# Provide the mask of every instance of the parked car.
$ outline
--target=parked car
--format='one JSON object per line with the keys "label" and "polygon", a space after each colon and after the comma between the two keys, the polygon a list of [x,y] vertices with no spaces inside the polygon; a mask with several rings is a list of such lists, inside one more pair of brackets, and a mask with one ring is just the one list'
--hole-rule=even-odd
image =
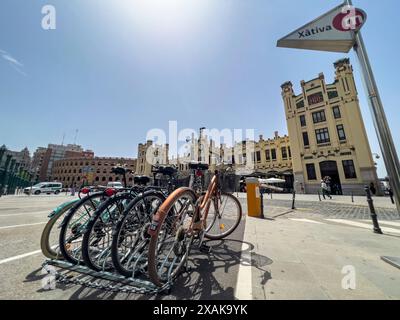
{"label": "parked car", "polygon": [[107,184],[107,188],[119,189],[123,189],[124,188],[122,183],[120,182],[110,182]]}
{"label": "parked car", "polygon": [[34,185],[35,186],[25,188],[24,191],[25,194],[30,194],[30,193],[35,195],[46,194],[51,194],[53,193],[57,195],[58,194],[62,191],[62,185],[61,183],[53,182],[44,182]]}

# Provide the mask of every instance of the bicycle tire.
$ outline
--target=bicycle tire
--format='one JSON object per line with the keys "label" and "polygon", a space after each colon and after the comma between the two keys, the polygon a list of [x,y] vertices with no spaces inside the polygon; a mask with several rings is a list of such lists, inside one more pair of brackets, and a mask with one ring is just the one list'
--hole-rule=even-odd
{"label": "bicycle tire", "polygon": [[[83,206],[87,205],[93,209],[93,213],[95,211],[96,205],[98,206],[105,198],[104,192],[99,192],[101,193],[96,193],[83,198],[74,205],[69,211],[63,220],[60,232],[59,241],[59,247],[63,257],[67,261],[73,264],[78,264],[83,262],[81,258],[77,259],[70,254],[68,249],[65,247],[66,243],[66,233],[68,229],[69,224],[74,216],[78,211]],[[98,202],[95,202],[96,198],[100,198]],[[90,212],[86,213],[90,216]],[[80,237],[84,235],[81,233]]]}
{"label": "bicycle tire", "polygon": [[[221,195],[229,198],[234,201],[238,209],[237,215],[236,217],[235,224],[227,231],[221,234],[216,236],[211,234],[206,231],[205,235],[205,239],[206,238],[210,240],[219,240],[224,239],[230,235],[236,230],[240,223],[242,218],[243,213],[242,207],[239,200],[236,197],[229,193],[222,192]],[[217,218],[215,214],[214,222],[214,224]],[[213,205],[213,204],[214,203],[210,204]],[[208,230],[210,229],[209,227]]]}
{"label": "bicycle tire", "polygon": [[148,255],[148,274],[151,281],[158,287],[163,287],[168,282],[177,277],[185,262],[189,254],[191,245],[193,240],[193,236],[188,240],[186,251],[175,269],[170,275],[169,279],[166,279],[159,275],[157,268],[159,252],[158,249],[158,241],[162,228],[167,222],[168,224],[167,217],[173,208],[173,205],[181,198],[186,196],[195,204],[197,200],[197,197],[193,190],[189,188],[180,188],[171,194],[161,206],[158,211],[153,220],[152,225],[148,231],[151,236]]}
{"label": "bicycle tire", "polygon": [[[113,269],[112,262],[111,260],[108,267],[104,267],[95,264],[92,258],[90,242],[92,232],[96,224],[99,220],[106,209],[111,206],[119,203],[119,201],[129,200],[130,203],[134,199],[135,195],[130,192],[126,192],[121,194],[116,195],[110,198],[105,201],[98,207],[89,220],[87,224],[86,229],[83,235],[82,244],[82,258],[85,265],[95,271],[108,271]],[[111,227],[114,228],[116,221]],[[120,214],[122,216],[124,209]],[[109,246],[111,248],[111,242]]]}
{"label": "bicycle tire", "polygon": [[[113,263],[115,270],[125,277],[131,277],[137,275],[134,270],[130,270],[126,268],[123,264],[121,260],[120,247],[121,246],[120,239],[122,229],[132,213],[132,209],[136,206],[142,201],[145,202],[145,198],[158,198],[160,201],[160,206],[166,199],[165,195],[161,191],[150,190],[138,196],[131,202],[123,213],[116,225],[114,231],[112,240],[111,253]],[[152,217],[149,213],[148,220],[138,221],[138,227],[142,224],[142,228],[148,223],[152,222]],[[143,238],[141,245],[145,244],[145,240]],[[157,208],[152,208],[158,210],[158,206]],[[136,242],[136,247],[138,244]]]}
{"label": "bicycle tire", "polygon": [[63,258],[62,254],[55,251],[50,244],[50,234],[54,226],[59,219],[63,217],[63,215],[69,211],[76,202],[76,201],[65,204],[58,212],[57,212],[50,218],[45,227],[42,233],[40,243],[41,249],[44,256],[49,259],[54,260],[61,259]]}

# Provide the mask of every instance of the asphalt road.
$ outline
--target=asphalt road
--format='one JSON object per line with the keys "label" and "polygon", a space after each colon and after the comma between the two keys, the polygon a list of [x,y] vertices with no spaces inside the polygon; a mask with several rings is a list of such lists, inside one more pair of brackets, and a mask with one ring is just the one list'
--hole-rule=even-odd
{"label": "asphalt road", "polygon": [[12,196],[0,198],[0,299],[30,300],[34,299],[53,300],[84,299],[127,299],[131,300],[146,299],[207,299],[211,300],[216,299],[234,299],[236,285],[241,256],[242,242],[244,231],[244,220],[228,240],[207,243],[212,247],[211,253],[206,254],[194,249],[189,261],[191,268],[190,273],[185,273],[178,279],[169,295],[149,295],[114,293],[73,285],[67,285],[57,284],[56,290],[43,290],[42,281],[45,276],[41,266],[45,259],[40,250],[40,236],[47,220],[47,215],[58,205],[73,198],[61,195],[53,196]]}

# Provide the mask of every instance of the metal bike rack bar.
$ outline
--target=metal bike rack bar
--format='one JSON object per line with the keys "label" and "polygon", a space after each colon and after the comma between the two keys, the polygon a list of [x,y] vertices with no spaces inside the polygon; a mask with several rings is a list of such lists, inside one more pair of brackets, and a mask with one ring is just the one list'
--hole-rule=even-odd
{"label": "metal bike rack bar", "polygon": [[103,285],[95,284],[94,282],[100,279],[115,283],[121,286],[126,286],[130,288],[126,288],[116,289],[119,291],[124,292],[156,294],[170,291],[172,283],[168,283],[161,288],[156,286],[150,281],[134,278],[127,278],[118,274],[106,271],[95,271],[83,265],[77,265],[61,260],[46,260],[43,265],[56,267],[66,271],[75,272],[85,276],[89,276],[93,278],[93,281],[88,280],[84,281],[79,280],[75,281],[70,277],[57,271],[56,276],[63,280],[62,282],[74,283],[80,285],[85,285],[90,287],[112,291],[115,291],[116,287],[111,285]]}

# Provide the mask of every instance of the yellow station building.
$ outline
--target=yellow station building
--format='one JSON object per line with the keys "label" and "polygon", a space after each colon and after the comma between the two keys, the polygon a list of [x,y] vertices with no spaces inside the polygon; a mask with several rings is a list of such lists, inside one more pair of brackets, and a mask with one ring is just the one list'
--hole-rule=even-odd
{"label": "yellow station building", "polygon": [[287,82],[282,85],[282,96],[284,103],[289,134],[294,178],[296,191],[300,193],[316,193],[320,188],[322,178],[329,176],[332,180],[332,185],[342,194],[364,194],[364,186],[373,182],[376,188],[380,186],[360,107],[357,90],[354,79],[352,66],[349,59],[341,59],[334,64],[336,72],[335,81],[330,84],[325,82],[324,74],[320,74],[317,78],[307,82],[301,81],[302,92],[296,95],[291,82]]}

